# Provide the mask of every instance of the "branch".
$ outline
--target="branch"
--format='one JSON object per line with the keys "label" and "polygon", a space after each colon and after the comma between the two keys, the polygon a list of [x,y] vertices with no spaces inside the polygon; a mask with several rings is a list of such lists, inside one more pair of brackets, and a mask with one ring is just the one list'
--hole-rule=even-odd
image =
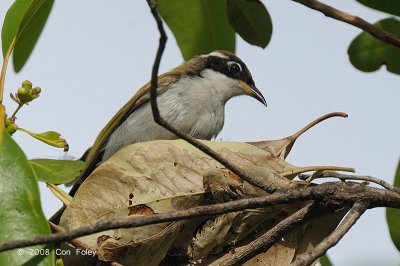
{"label": "branch", "polygon": [[[381,179],[370,176],[363,176],[351,175],[343,174],[335,172],[326,172],[317,178],[330,178],[328,177],[338,178],[342,180],[355,180],[366,181],[374,183],[379,185],[388,190],[400,193],[400,188],[395,187],[389,183]],[[309,176],[307,175],[302,175],[305,176]]]}
{"label": "branch", "polygon": [[182,220],[200,217],[209,217],[225,213],[243,210],[253,208],[259,208],[282,204],[287,204],[309,200],[313,200],[324,201],[325,206],[350,206],[355,202],[370,202],[369,208],[380,207],[388,207],[400,209],[400,193],[366,186],[357,184],[349,185],[342,182],[332,182],[314,186],[293,189],[278,191],[271,195],[260,197],[249,198],[218,204],[204,206],[200,206],[180,211],[155,214],[150,216],[136,217],[127,217],[122,219],[102,220],[95,224],[75,229],[65,232],[28,239],[15,240],[7,242],[0,243],[0,252],[11,249],[50,243],[57,243],[71,240],[83,236],[107,230],[122,228],[130,228],[153,224]]}
{"label": "branch", "polygon": [[[93,254],[97,257],[96,251],[83,242],[79,240],[74,239],[74,240],[69,241],[72,245],[83,250],[89,250],[93,251]],[[55,224],[51,222],[49,222],[50,227],[53,234],[56,233],[62,233],[67,232],[64,228]]]}
{"label": "branch", "polygon": [[320,257],[327,252],[328,249],[337,244],[340,239],[344,236],[357,221],[363,213],[367,210],[369,206],[368,202],[355,202],[352,208],[346,216],[333,233],[327,237],[312,250],[311,252],[298,257],[290,266],[305,266],[310,265]]}
{"label": "branch", "polygon": [[391,33],[378,28],[361,18],[347,13],[327,5],[318,1],[312,0],[291,0],[304,5],[312,9],[322,12],[326,16],[350,24],[363,30],[367,32],[378,39],[397,47],[400,47],[400,38],[397,36]]}
{"label": "branch", "polygon": [[283,220],[278,223],[274,227],[258,238],[247,245],[235,248],[235,253],[228,253],[222,257],[212,263],[211,265],[222,265],[226,266],[235,265],[240,265],[244,263],[253,257],[266,250],[281,236],[285,233],[293,229],[300,224],[306,221],[310,217],[315,213],[313,211],[315,206],[313,202],[307,204],[307,205]]}
{"label": "branch", "polygon": [[274,186],[265,184],[262,182],[249,176],[239,168],[226,160],[213,150],[202,143],[198,140],[192,137],[185,132],[176,128],[175,128],[162,118],[159,111],[157,103],[157,95],[158,73],[159,66],[163,52],[164,51],[167,38],[163,25],[162,20],[158,12],[155,0],[147,0],[149,6],[152,14],[156,21],[158,29],[160,33],[159,46],[157,51],[155,60],[153,65],[151,78],[150,97],[151,105],[154,121],[159,125],[165,128],[180,138],[197,148],[223,165],[228,169],[249,183],[270,193],[272,193],[277,190]]}
{"label": "branch", "polygon": [[164,29],[162,20],[157,10],[157,6],[155,0],[146,0],[151,10],[151,12],[155,20],[160,34],[159,43],[154,63],[152,69],[151,78],[150,97],[151,105],[154,121],[159,124],[161,119],[159,111],[157,101],[157,96],[158,74],[159,67],[162,55],[165,49],[166,44],[167,40],[167,36]]}

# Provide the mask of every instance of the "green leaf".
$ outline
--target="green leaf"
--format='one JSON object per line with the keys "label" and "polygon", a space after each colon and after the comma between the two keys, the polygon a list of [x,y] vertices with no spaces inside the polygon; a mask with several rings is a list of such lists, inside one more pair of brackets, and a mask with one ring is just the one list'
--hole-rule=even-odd
{"label": "green leaf", "polygon": [[[36,6],[30,8],[29,13],[34,13],[34,16],[30,20],[26,22],[26,25],[24,29],[21,33],[15,45],[13,56],[13,63],[15,72],[19,72],[25,64],[29,57],[42,31],[47,20],[53,5],[54,0],[49,0],[45,1],[40,1],[45,3],[36,9]],[[22,24],[23,24],[27,18],[26,16]]]}
{"label": "green leaf", "polygon": [[269,14],[265,6],[258,0],[227,0],[227,9],[228,17],[230,24],[237,33],[246,41],[251,44],[264,48],[267,46],[271,38],[272,32],[272,22]]}
{"label": "green leaf", "polygon": [[65,139],[61,138],[60,134],[54,131],[49,131],[41,133],[33,133],[29,131],[22,128],[18,128],[18,130],[24,132],[37,139],[51,146],[57,147],[60,148],[64,148],[64,151],[68,151],[69,147]]}
{"label": "green leaf", "polygon": [[52,6],[55,0],[16,0],[7,12],[4,21],[2,29],[2,43],[3,57],[13,44],[13,41],[16,40],[15,45],[16,48],[14,52],[13,58],[15,71],[18,72],[23,67],[38,39],[50,12]]}
{"label": "green leaf", "polygon": [[16,0],[11,6],[7,12],[4,20],[1,35],[2,42],[2,46],[3,58],[7,52],[10,48],[12,46],[13,40],[17,38],[18,32],[22,21],[33,0],[28,1],[20,0]]}
{"label": "green leaf", "polygon": [[333,265],[330,260],[328,256],[326,255],[328,254],[324,254],[321,258],[320,256],[319,263],[322,266],[333,266]]}
{"label": "green leaf", "polygon": [[205,54],[218,49],[235,52],[235,34],[228,22],[226,8],[226,0],[205,0],[157,0],[159,12],[164,20],[173,33],[180,48],[183,56],[186,61],[196,55]]}
{"label": "green leaf", "polygon": [[43,159],[31,159],[30,162],[36,174],[37,179],[40,181],[57,184],[64,184],[69,182],[75,179],[80,173],[84,166],[84,162],[79,160],[65,160]]}
{"label": "green leaf", "polygon": [[[0,200],[1,204],[0,213],[0,242],[4,242],[19,239],[47,235],[51,233],[48,223],[41,208],[38,185],[33,171],[24,153],[5,130],[3,133],[2,140],[0,144]],[[54,256],[53,245],[42,245],[15,250],[12,250],[0,253],[0,265],[52,265],[55,258]],[[44,254],[35,256],[31,254],[31,250],[36,254]]]}
{"label": "green leaf", "polygon": [[[350,61],[353,65],[353,66],[362,71],[369,72],[378,70],[382,65],[386,65],[388,71],[396,74],[400,74],[400,49],[375,38],[364,31],[353,40],[348,49],[348,53]],[[393,18],[389,18],[380,21],[374,24],[377,27],[394,34],[400,36],[400,21]]]}
{"label": "green leaf", "polygon": [[400,16],[400,1],[398,0],[356,0],[360,3],[371,8],[381,11],[398,16]]}
{"label": "green leaf", "polygon": [[[388,225],[391,238],[396,248],[400,251],[400,211],[399,209],[387,208],[386,211],[386,215],[387,223]],[[396,187],[400,187],[400,161],[399,161],[396,173],[394,180],[394,186]]]}

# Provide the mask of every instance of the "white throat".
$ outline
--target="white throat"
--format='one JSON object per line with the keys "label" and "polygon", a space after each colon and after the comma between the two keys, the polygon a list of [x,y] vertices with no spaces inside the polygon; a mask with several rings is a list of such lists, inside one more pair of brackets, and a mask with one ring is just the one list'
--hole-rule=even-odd
{"label": "white throat", "polygon": [[[219,100],[223,105],[230,99],[235,96],[239,95],[244,94],[243,90],[240,87],[238,81],[223,74],[209,69],[204,69],[200,74],[202,78],[197,77],[192,80],[200,85],[198,89],[199,93],[203,93],[208,100]],[[211,99],[215,97],[217,99]]]}

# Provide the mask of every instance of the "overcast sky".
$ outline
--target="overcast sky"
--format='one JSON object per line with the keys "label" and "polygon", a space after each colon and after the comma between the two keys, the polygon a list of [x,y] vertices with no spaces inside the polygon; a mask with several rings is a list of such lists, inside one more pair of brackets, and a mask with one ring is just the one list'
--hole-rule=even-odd
{"label": "overcast sky", "polygon": [[[335,118],[320,125],[310,131],[297,142],[287,160],[296,166],[319,165],[334,165],[355,167],[358,174],[367,174],[392,182],[399,157],[400,145],[400,108],[398,103],[400,98],[399,76],[388,73],[385,69],[372,73],[363,73],[352,67],[347,56],[348,44],[361,31],[352,26],[325,17],[319,13],[291,1],[270,1],[264,1],[272,17],[274,30],[270,45],[264,50],[237,39],[237,53],[248,66],[258,87],[268,101],[268,109],[250,97],[236,97],[227,104],[225,126],[217,139],[228,141],[243,141],[282,138],[294,132],[316,117],[332,111],[344,111],[350,115],[347,119]],[[113,115],[149,78],[158,42],[158,33],[145,1],[70,0],[66,1],[56,1],[47,24],[28,63],[19,74],[15,74],[10,66],[6,81],[5,96],[17,89],[23,80],[28,79],[36,86],[43,87],[40,98],[20,111],[17,122],[19,126],[35,132],[54,130],[59,132],[68,140],[70,147],[68,155],[78,157],[90,146],[101,129]],[[367,212],[338,245],[328,252],[335,265],[399,265],[400,257],[389,237],[383,209],[374,209]],[[60,150],[50,147],[18,132],[15,138],[30,158],[48,157],[57,158],[63,155]],[[325,2],[374,22],[388,16],[362,6],[355,1],[331,1]],[[162,61],[160,74],[182,63],[182,57],[171,32]],[[62,205],[41,185],[42,207],[48,217]],[[0,17],[2,21],[13,0],[0,0]],[[8,113],[16,107],[7,98],[5,102]]]}

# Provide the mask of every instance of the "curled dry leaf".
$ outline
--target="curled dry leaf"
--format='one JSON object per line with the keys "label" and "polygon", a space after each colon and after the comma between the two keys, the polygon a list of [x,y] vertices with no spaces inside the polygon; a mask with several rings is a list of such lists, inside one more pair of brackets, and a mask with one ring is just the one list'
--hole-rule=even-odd
{"label": "curled dry leaf", "polygon": [[[91,176],[84,182],[62,216],[60,225],[68,230],[96,222],[103,219],[120,218],[135,215],[139,216],[180,210],[213,202],[220,202],[247,197],[265,195],[266,192],[252,186],[227,170],[217,162],[182,140],[156,141],[135,144],[123,149],[95,170]],[[195,261],[220,252],[226,247],[242,240],[261,224],[274,218],[290,206],[275,206],[254,211],[249,210],[221,215],[206,221],[202,218],[185,221],[152,225],[137,228],[110,230],[78,239],[96,250],[99,259],[107,261],[116,261],[129,265],[157,265],[167,255],[185,257]],[[253,145],[242,143],[205,142],[209,146],[218,151],[221,156],[232,161],[255,178],[282,188],[288,188],[300,185],[281,176],[280,173],[297,170],[298,168]],[[64,258],[67,265],[69,258]]]}
{"label": "curled dry leaf", "polygon": [[[101,220],[134,216],[144,216],[181,210],[196,206],[222,202],[249,197],[266,195],[266,192],[249,184],[194,147],[182,140],[161,141],[161,140],[133,144],[121,150],[97,168],[83,183],[61,217],[60,225],[68,230],[95,223]],[[196,218],[188,220],[157,224],[134,228],[110,230],[78,238],[84,244],[97,251],[97,259],[105,261],[114,261],[127,265],[156,265],[173,261],[175,265],[181,262],[210,263],[222,256],[221,252],[227,248],[242,244],[254,236],[255,232],[265,232],[278,222],[280,218],[286,217],[303,206],[303,204],[273,206],[254,210],[247,210],[220,215],[210,218]],[[286,142],[285,154],[272,152],[267,148],[247,143],[202,141],[208,146],[215,150],[224,158],[234,163],[250,176],[278,188],[291,188],[305,185],[305,183],[292,181],[295,175],[284,174],[301,172],[301,168],[292,165],[280,158],[284,157],[293,145],[294,140]],[[307,231],[305,227],[293,236],[287,236],[291,243],[276,243],[268,251],[280,256],[294,258],[297,248],[308,251],[307,240],[300,241],[301,237]],[[88,256],[79,257],[72,255],[63,258],[65,265],[74,265],[89,262]],[[63,245],[69,249],[74,248],[69,245]],[[285,145],[279,144],[280,149]]]}
{"label": "curled dry leaf", "polygon": [[285,159],[290,152],[296,140],[303,134],[314,126],[318,124],[323,121],[333,117],[339,117],[346,118],[349,116],[343,112],[333,112],[322,116],[316,119],[311,122],[294,134],[284,138],[276,140],[270,140],[254,142],[250,142],[248,143],[270,152],[280,158]]}

